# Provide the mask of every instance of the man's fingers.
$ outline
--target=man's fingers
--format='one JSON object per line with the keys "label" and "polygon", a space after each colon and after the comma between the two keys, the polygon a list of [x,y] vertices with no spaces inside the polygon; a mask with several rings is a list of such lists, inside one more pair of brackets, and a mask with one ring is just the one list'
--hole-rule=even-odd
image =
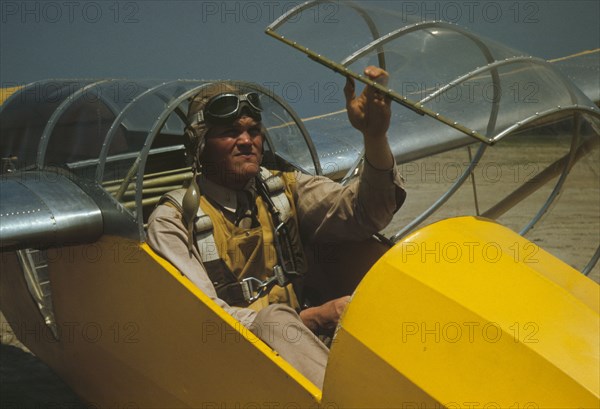
{"label": "man's fingers", "polygon": [[389,79],[389,75],[386,71],[381,68],[374,66],[370,66],[365,69],[365,75],[366,75],[372,80],[386,87]]}
{"label": "man's fingers", "polygon": [[[365,69],[365,74],[372,80],[383,86],[387,86],[389,78],[387,71],[375,66],[370,66]],[[385,94],[373,87],[367,87],[367,96],[378,101],[384,100]]]}
{"label": "man's fingers", "polygon": [[356,95],[355,94],[355,83],[353,78],[348,76],[347,78],[346,76],[346,83],[344,88],[344,92],[347,103],[348,103],[354,99],[355,99]]}
{"label": "man's fingers", "polygon": [[350,300],[351,296],[346,296],[330,301],[334,304],[333,305],[335,312],[335,319],[336,323],[338,321]]}

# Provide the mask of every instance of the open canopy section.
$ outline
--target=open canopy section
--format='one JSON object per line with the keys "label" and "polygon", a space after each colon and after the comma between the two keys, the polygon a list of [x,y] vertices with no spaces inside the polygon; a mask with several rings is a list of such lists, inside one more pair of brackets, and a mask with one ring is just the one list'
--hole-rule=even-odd
{"label": "open canopy section", "polygon": [[[454,24],[438,21],[417,21],[401,14],[375,8],[368,2],[340,2],[318,0],[306,2],[282,16],[267,28],[267,33],[306,54],[316,61],[342,74],[377,87],[395,101],[420,114],[429,116],[453,129],[447,136],[446,144],[471,143],[473,138],[489,144],[493,144],[521,126],[546,116],[571,115],[576,110],[589,117],[599,118],[598,108],[580,91],[548,63],[479,36]],[[387,86],[372,83],[362,72],[369,65],[379,65],[391,75]],[[421,128],[423,148],[432,154],[439,144],[438,138],[429,139],[427,135],[440,133],[434,125],[430,125],[431,129]]]}
{"label": "open canopy section", "polygon": [[[444,217],[471,214],[497,220],[524,235],[564,223],[564,215],[555,206],[561,193],[582,182],[591,185],[591,192],[597,192],[597,173],[592,177],[582,171],[597,152],[600,140],[600,112],[593,102],[551,64],[480,36],[457,25],[441,21],[424,21],[389,10],[379,9],[370,1],[322,1],[312,0],[292,9],[267,27],[267,34],[303,53],[313,60],[339,73],[375,87],[406,108],[395,106],[388,136],[392,151],[406,178],[413,200],[407,203],[384,234],[391,234],[391,241],[397,241],[421,225]],[[324,172],[347,182],[354,175],[363,155],[362,140],[349,132],[349,125],[343,125],[344,109],[306,120],[317,146]],[[594,253],[587,264],[574,263],[587,274],[600,258],[597,229],[591,228],[591,237],[579,239]],[[387,69],[390,77],[386,86],[374,83],[362,73],[369,64]],[[597,210],[597,200],[593,199],[580,218],[590,227],[597,219]],[[493,167],[503,170],[503,177],[491,178],[488,172]],[[509,173],[519,168],[528,170],[527,177],[522,174],[508,178]],[[583,81],[593,89],[597,81]],[[449,168],[456,172],[447,178]],[[594,93],[586,90],[596,100]]]}

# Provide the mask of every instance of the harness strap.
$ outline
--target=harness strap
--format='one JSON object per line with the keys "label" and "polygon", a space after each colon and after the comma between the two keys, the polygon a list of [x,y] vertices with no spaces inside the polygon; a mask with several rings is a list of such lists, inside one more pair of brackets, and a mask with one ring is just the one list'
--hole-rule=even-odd
{"label": "harness strap", "polygon": [[285,222],[289,219],[291,211],[291,206],[285,192],[285,185],[282,176],[273,175],[268,169],[261,167],[259,177],[267,187],[269,196],[279,214],[280,220],[281,222]]}
{"label": "harness strap", "polygon": [[[232,304],[243,302],[251,303],[268,293],[275,284],[283,287],[289,283],[285,273],[280,265],[276,265],[273,272],[273,276],[264,281],[254,277],[247,277],[238,282],[234,282],[218,286],[214,282],[218,296]],[[219,254],[214,235],[214,226],[212,220],[198,205],[194,219],[194,236],[201,260],[207,270],[218,270],[216,274],[224,277],[231,274],[219,270],[228,269]],[[269,197],[276,209],[280,220],[283,224],[290,218],[291,210],[291,205],[285,193],[285,185],[282,177],[274,175],[267,169],[261,167],[259,177],[267,188]],[[184,215],[184,199],[188,189],[182,188],[165,194],[161,199],[161,203],[167,201],[173,205]],[[189,223],[185,219],[184,224]]]}
{"label": "harness strap", "polygon": [[238,303],[244,301],[251,303],[257,300],[268,293],[276,284],[284,288],[289,282],[289,281],[280,265],[276,265],[274,268],[274,275],[264,281],[254,277],[248,277],[241,280],[241,281],[228,284],[220,288],[217,292],[220,298],[225,299],[233,303]]}
{"label": "harness strap", "polygon": [[[220,259],[213,232],[213,223],[209,216],[198,205],[194,221],[194,236],[201,258],[204,263],[215,261]],[[183,215],[183,200],[187,190],[185,187],[165,194],[161,201],[168,201],[174,205]]]}

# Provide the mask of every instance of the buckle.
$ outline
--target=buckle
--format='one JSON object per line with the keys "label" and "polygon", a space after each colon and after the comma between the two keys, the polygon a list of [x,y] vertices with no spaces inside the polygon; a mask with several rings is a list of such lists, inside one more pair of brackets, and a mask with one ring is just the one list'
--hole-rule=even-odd
{"label": "buckle", "polygon": [[274,278],[279,286],[284,287],[288,284],[289,281],[283,269],[280,265],[275,265],[273,269],[274,276],[269,280],[271,280]]}
{"label": "buckle", "polygon": [[275,265],[273,269],[273,275],[264,282],[254,277],[249,277],[242,279],[239,283],[242,293],[242,295],[246,302],[251,303],[263,296],[265,292],[269,290],[272,286],[276,284],[284,288],[289,282],[286,273],[280,265]]}
{"label": "buckle", "polygon": [[[248,277],[243,279],[239,282],[242,292],[243,297],[248,303],[252,303],[258,299],[263,295],[266,283],[254,277]],[[254,287],[256,283],[256,288]]]}

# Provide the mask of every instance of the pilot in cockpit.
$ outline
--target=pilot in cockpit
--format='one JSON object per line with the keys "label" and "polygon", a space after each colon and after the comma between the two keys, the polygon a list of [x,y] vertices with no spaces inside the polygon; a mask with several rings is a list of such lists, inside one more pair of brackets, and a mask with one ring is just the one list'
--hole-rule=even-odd
{"label": "pilot in cockpit", "polygon": [[[214,83],[204,88],[190,102],[186,128],[187,150],[195,176],[188,187],[167,194],[149,218],[148,243],[159,254],[170,261],[174,266],[220,306],[269,345],[317,386],[322,387],[329,348],[316,335],[335,328],[350,296],[339,298],[309,308],[299,296],[307,266],[302,244],[365,239],[384,228],[404,201],[405,193],[386,137],[391,115],[389,99],[368,85],[360,96],[355,96],[355,82],[349,78],[344,91],[350,123],[364,135],[365,164],[359,178],[345,187],[325,177],[262,168],[266,130],[262,124],[262,105],[258,94],[229,82]],[[364,74],[379,82],[387,81],[387,73],[378,67],[367,67]]]}

